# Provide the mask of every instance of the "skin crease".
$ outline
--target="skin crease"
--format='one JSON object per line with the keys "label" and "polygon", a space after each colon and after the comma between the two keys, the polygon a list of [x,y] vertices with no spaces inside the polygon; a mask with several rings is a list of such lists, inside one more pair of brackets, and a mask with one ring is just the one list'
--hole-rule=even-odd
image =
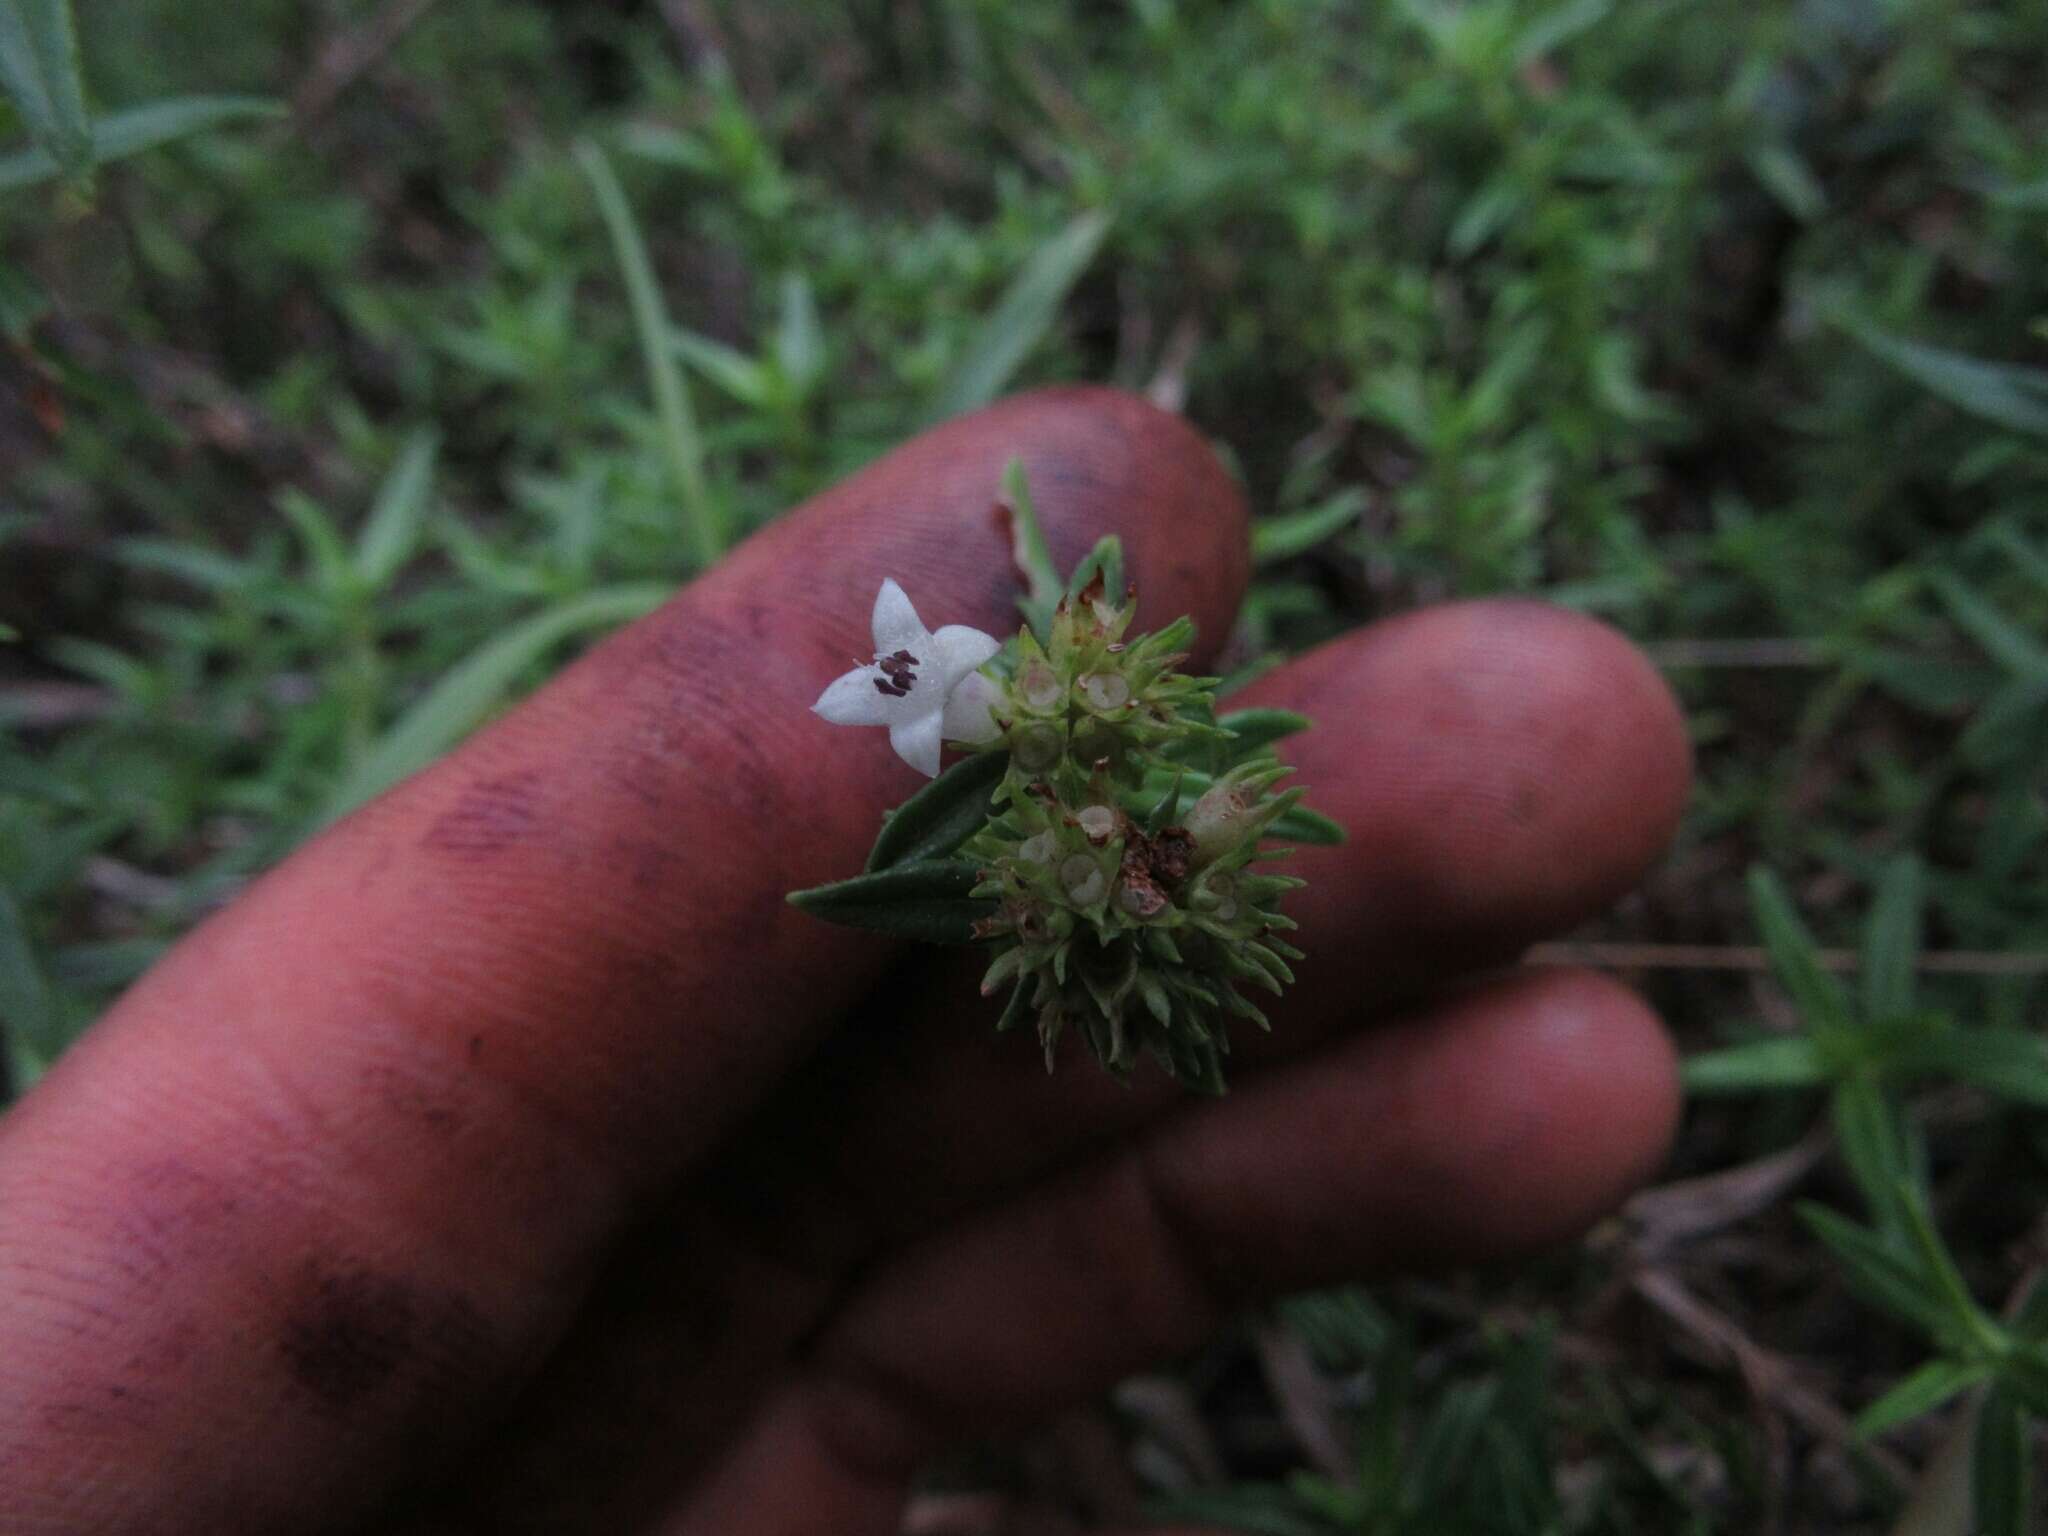
{"label": "skin crease", "polygon": [[1149,627],[1186,610],[1219,639],[1246,579],[1242,499],[1186,425],[1110,390],[1032,394],[929,433],[761,533],[656,615],[612,639],[463,749],[304,849],[166,958],[0,1126],[0,1529],[24,1531],[657,1529],[891,1531],[909,1465],[950,1435],[1028,1418],[1202,1332],[1230,1305],[1276,1285],[1510,1251],[1566,1235],[1623,1194],[1661,1156],[1676,1106],[1670,1055],[1649,1015],[1608,983],[1557,973],[1440,989],[1611,902],[1663,845],[1689,771],[1676,711],[1649,667],[1606,629],[1532,604],[1474,604],[1415,615],[1351,636],[1265,679],[1258,702],[1297,702],[1321,722],[1295,749],[1316,803],[1352,826],[1348,848],[1304,853],[1305,983],[1269,1041],[1247,1042],[1229,1099],[1192,1104],[1145,1076],[1125,1090],[1071,1058],[1048,1080],[1027,1042],[997,1041],[953,971],[801,917],[782,893],[859,867],[879,813],[916,784],[878,732],[834,731],[807,713],[818,688],[856,658],[879,579],[896,575],[929,622],[1009,629],[1013,586],[989,506],[1006,458],[1021,453],[1058,562],[1068,566],[1101,531],[1123,535]]}

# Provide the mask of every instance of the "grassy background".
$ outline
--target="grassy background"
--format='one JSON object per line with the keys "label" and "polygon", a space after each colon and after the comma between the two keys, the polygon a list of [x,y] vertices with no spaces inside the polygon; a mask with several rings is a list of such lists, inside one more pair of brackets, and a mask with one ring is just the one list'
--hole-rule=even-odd
{"label": "grassy background", "polygon": [[[1573,1253],[1524,1271],[1303,1299],[1029,1447],[999,1447],[941,1473],[1072,1512],[1156,1499],[1269,1532],[1847,1529],[1966,1530],[1925,1472],[1968,1408],[1961,1397],[1865,1438],[1847,1420],[1944,1342],[1849,1299],[1842,1264],[1792,1209],[1809,1196],[1915,1252],[1875,1167],[1901,1170],[1984,1306],[2018,1305],[2048,1254],[2040,1017],[2048,936],[2048,20],[2043,0],[1630,0],[1051,4],[961,0],[796,4],[250,0],[228,9],[127,0],[79,16],[92,100],[108,110],[172,93],[256,92],[292,107],[101,168],[93,186],[0,193],[0,617],[19,637],[0,649],[0,1020],[17,1089],[178,934],[325,819],[439,749],[733,539],[940,414],[1033,381],[1107,379],[1177,402],[1240,471],[1261,517],[1259,577],[1231,645],[1242,665],[1444,595],[1521,590],[1602,614],[1650,648],[1688,705],[1702,783],[1678,848],[1641,893],[1580,942],[1645,986],[1692,1051],[1756,1043],[1693,1109],[1668,1183]],[[1879,900],[1888,870],[1917,872],[1924,911],[1920,990],[1866,1050],[1800,1045],[1840,1037],[1780,924],[1776,982],[1755,955],[1772,897],[1744,885],[1764,865],[1825,946],[1911,955],[1911,928]]]}

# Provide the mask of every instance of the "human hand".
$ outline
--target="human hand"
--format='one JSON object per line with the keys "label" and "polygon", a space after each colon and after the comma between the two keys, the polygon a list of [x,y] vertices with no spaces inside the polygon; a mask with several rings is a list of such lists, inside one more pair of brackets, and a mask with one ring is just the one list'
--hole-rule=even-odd
{"label": "human hand", "polygon": [[1305,656],[1232,701],[1300,707],[1318,726],[1282,748],[1349,844],[1300,852],[1303,965],[1268,1037],[1240,1038],[1226,1100],[1194,1101],[1149,1071],[1121,1088],[1069,1051],[1050,1079],[1029,1039],[993,1036],[961,955],[926,958],[803,917],[782,896],[859,867],[880,811],[920,783],[877,735],[832,731],[808,707],[860,637],[880,578],[898,576],[931,621],[1010,629],[1014,582],[989,510],[1005,461],[1020,455],[1057,559],[1119,532],[1149,627],[1189,611],[1212,642],[1224,633],[1247,576],[1241,499],[1187,426],[1108,390],[1029,395],[933,431],[789,516],[445,760],[310,844],[174,950],[0,1124],[0,1527],[11,1533],[293,1531],[893,1532],[908,1472],[948,1441],[1034,1418],[1192,1344],[1245,1301],[1322,1281],[1520,1251],[1576,1232],[1653,1168],[1678,1100],[1671,1051],[1644,1007],[1595,975],[1503,969],[1522,948],[1605,907],[1663,847],[1688,786],[1688,753],[1676,707],[1644,659],[1596,623],[1526,602],[1453,604],[1376,625]]}

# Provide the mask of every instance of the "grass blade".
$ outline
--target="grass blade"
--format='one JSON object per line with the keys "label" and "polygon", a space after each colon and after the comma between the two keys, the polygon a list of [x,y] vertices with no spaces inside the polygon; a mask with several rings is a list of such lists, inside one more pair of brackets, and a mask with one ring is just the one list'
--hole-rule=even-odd
{"label": "grass blade", "polygon": [[11,98],[28,133],[58,171],[70,178],[80,176],[92,167],[93,145],[70,0],[0,0],[0,87]]}
{"label": "grass blade", "polygon": [[1096,254],[1113,221],[1108,213],[1098,210],[1081,214],[1033,254],[994,308],[970,338],[964,352],[934,394],[924,419],[928,424],[983,406],[998,396],[1053,323],[1064,300]]}
{"label": "grass blade", "polygon": [[449,749],[497,707],[524,673],[563,640],[582,632],[613,627],[649,613],[670,595],[670,587],[652,583],[615,586],[595,591],[534,616],[492,639],[447,673],[392,726],[347,773],[319,817],[319,826],[333,821],[422,768]]}
{"label": "grass blade", "polygon": [[724,551],[725,531],[712,503],[705,478],[703,448],[686,384],[673,355],[671,339],[676,332],[669,319],[640,232],[625,194],[601,149],[588,139],[578,142],[573,153],[591,186],[611,237],[626,288],[657,417],[662,445],[682,508],[685,535],[699,569],[707,567]]}
{"label": "grass blade", "polygon": [[[93,164],[103,164],[152,149],[180,138],[231,122],[283,116],[284,106],[266,98],[244,96],[170,98],[107,114],[90,124]],[[40,144],[0,157],[0,192],[14,191],[59,175],[59,164]]]}

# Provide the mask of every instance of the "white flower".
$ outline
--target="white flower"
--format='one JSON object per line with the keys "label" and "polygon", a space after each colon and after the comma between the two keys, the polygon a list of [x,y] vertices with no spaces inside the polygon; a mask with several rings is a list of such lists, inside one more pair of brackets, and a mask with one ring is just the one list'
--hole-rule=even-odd
{"label": "white flower", "polygon": [[883,580],[871,621],[876,660],[838,677],[823,692],[812,709],[834,725],[887,725],[892,747],[910,765],[930,778],[939,772],[942,740],[982,744],[999,734],[989,707],[998,696],[997,686],[977,670],[1000,650],[1000,641],[966,625],[948,625],[935,632],[926,630],[903,590],[894,579]]}

